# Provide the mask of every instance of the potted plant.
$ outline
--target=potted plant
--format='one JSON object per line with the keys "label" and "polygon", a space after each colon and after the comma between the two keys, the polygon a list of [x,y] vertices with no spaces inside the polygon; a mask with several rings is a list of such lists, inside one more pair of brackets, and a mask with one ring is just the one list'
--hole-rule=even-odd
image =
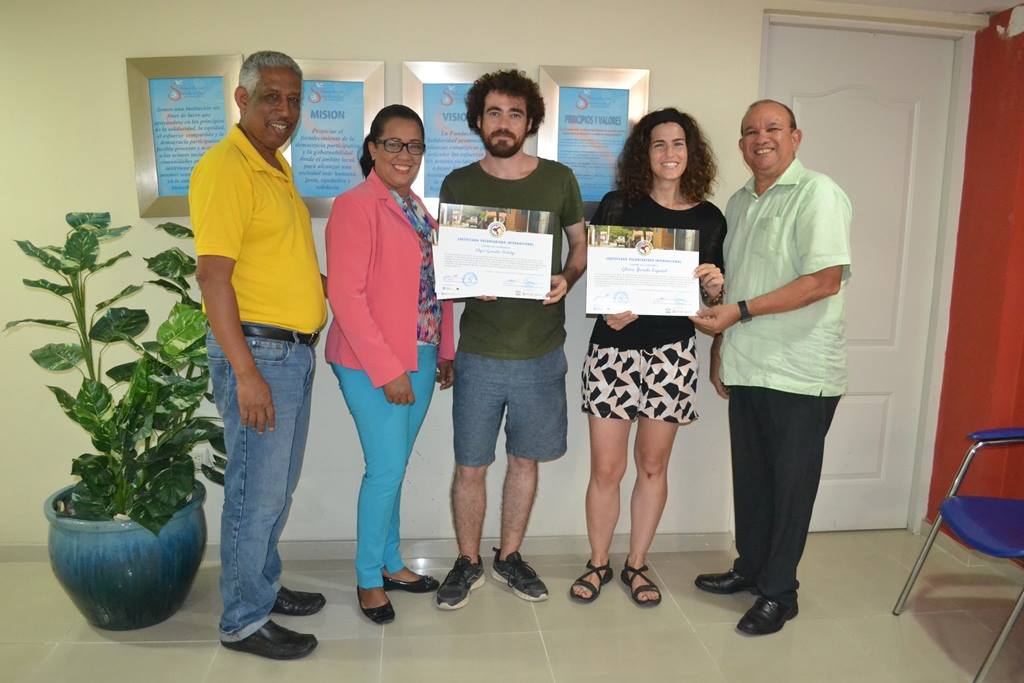
{"label": "potted plant", "polygon": [[[179,298],[150,341],[139,341],[151,322],[147,311],[114,305],[142,290],[139,284],[126,285],[118,293],[90,306],[90,277],[131,255],[127,250],[101,261],[100,246],[127,233],[131,226],[110,227],[110,213],[72,213],[65,216],[70,228],[62,246],[38,246],[24,239],[16,242],[22,251],[57,276],[53,279],[22,280],[26,286],[54,294],[70,308],[71,320],[36,318],[8,322],[7,329],[33,323],[71,334],[72,341],[45,344],[29,354],[38,365],[53,372],[81,374],[80,386],[74,395],[60,386],[49,386],[63,412],[89,434],[93,449],[72,459],[71,472],[79,481],[51,495],[43,507],[50,524],[48,545],[54,573],[86,619],[97,627],[119,630],[144,627],[166,619],[182,605],[195,576],[205,547],[206,529],[202,505],[206,490],[195,478],[193,447],[206,441],[223,452],[222,429],[214,419],[197,414],[208,389],[204,315],[199,304],[191,298],[189,279],[196,267],[194,259],[176,247],[145,260],[158,279],[149,281],[176,294]],[[127,347],[132,359],[104,369],[105,355],[116,346]],[[167,222],[156,228],[176,237],[191,237],[189,228]]]}

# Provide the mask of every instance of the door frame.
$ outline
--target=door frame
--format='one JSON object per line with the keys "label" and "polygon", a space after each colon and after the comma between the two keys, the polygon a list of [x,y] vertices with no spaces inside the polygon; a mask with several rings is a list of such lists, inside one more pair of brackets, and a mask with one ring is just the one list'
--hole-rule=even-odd
{"label": "door frame", "polygon": [[940,38],[954,41],[954,60],[942,187],[942,201],[929,314],[924,376],[916,435],[912,482],[907,508],[907,529],[919,534],[925,520],[933,465],[948,333],[957,236],[964,176],[967,126],[969,117],[975,32],[988,26],[982,18],[977,25],[938,26],[892,21],[862,20],[772,11],[765,14],[763,21],[759,89],[759,97],[765,97],[768,57],[767,31],[773,26],[813,27]]}

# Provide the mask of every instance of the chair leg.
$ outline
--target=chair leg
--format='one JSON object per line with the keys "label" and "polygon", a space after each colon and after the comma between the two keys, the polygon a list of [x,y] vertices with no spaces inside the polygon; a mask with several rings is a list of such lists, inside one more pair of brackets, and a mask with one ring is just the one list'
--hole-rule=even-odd
{"label": "chair leg", "polygon": [[917,559],[909,577],[892,611],[893,615],[898,616],[902,611],[927,557],[936,539],[942,523],[942,515],[940,511],[936,517],[926,541]]}
{"label": "chair leg", "polygon": [[985,679],[993,665],[1001,649],[1008,638],[1024,608],[1024,590],[1022,590],[1011,613],[1004,626],[989,652],[985,660],[974,679],[974,683],[981,683]]}

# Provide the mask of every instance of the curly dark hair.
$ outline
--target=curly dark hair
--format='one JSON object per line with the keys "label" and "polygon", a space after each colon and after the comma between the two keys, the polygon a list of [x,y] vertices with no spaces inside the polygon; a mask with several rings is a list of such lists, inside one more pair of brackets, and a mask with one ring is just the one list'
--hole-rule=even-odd
{"label": "curly dark hair", "polygon": [[513,97],[522,97],[526,103],[526,115],[532,125],[526,133],[527,137],[536,134],[545,117],[545,105],[537,83],[528,77],[524,72],[517,70],[499,70],[484,75],[477,79],[470,88],[466,97],[467,123],[471,131],[481,134],[478,120],[483,117],[485,97],[491,92],[495,91]]}
{"label": "curly dark hair", "polygon": [[715,156],[700,127],[691,116],[674,108],[665,108],[647,114],[636,123],[628,137],[619,158],[617,173],[617,187],[624,193],[627,204],[634,205],[648,195],[653,183],[649,149],[652,130],[659,124],[672,122],[681,126],[685,134],[687,154],[687,166],[680,180],[680,189],[684,197],[693,202],[703,201],[707,197],[716,181],[717,167]]}

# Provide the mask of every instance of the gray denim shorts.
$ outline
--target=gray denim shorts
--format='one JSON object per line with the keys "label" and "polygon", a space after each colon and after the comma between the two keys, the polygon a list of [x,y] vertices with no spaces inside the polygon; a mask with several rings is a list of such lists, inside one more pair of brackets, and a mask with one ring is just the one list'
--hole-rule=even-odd
{"label": "gray denim shorts", "polygon": [[538,461],[555,460],[566,452],[567,410],[565,379],[568,364],[560,346],[542,357],[520,360],[504,360],[460,351],[456,354],[453,405],[454,448],[456,464],[464,466],[481,467],[493,463],[499,427],[504,416],[507,454]]}

